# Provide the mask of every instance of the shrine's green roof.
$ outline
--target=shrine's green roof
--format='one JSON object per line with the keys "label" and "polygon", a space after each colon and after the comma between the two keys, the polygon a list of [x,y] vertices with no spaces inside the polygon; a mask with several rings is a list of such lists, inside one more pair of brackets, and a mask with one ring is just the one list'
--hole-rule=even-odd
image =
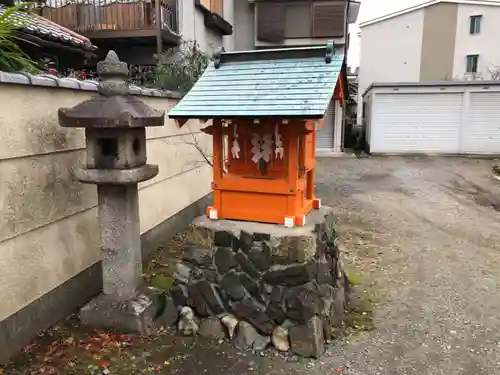
{"label": "shrine's green roof", "polygon": [[345,56],[332,54],[335,49],[332,43],[326,46],[238,52],[223,52],[214,55],[214,60],[189,92],[168,114],[170,118],[200,118],[205,119],[216,118],[245,117],[320,118],[324,116],[335,89]]}

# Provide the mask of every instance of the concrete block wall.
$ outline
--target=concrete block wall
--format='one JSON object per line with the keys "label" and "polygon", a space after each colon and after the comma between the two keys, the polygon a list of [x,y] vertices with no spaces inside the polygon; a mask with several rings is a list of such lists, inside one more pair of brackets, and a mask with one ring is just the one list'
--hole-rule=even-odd
{"label": "concrete block wall", "polygon": [[[73,177],[72,169],[85,161],[85,139],[83,130],[63,128],[58,125],[57,110],[61,107],[71,107],[96,94],[96,83],[89,81],[80,82],[70,79],[55,79],[49,76],[28,76],[0,73],[0,244],[0,363],[28,342],[39,331],[79,307],[99,291],[100,238],[98,229],[96,186],[82,184]],[[194,120],[179,128],[175,122],[167,119],[165,127],[147,129],[147,146],[148,162],[159,165],[160,172],[157,177],[140,185],[140,225],[143,238],[154,242],[167,230],[165,223],[170,222],[179,230],[204,208],[199,202],[210,193],[211,170],[193,144],[195,142],[211,154],[211,139],[199,130],[204,125]],[[153,108],[168,110],[179,100],[171,93],[136,88],[132,91]],[[181,220],[175,219],[182,211],[188,215]],[[189,209],[198,202],[200,208]]]}

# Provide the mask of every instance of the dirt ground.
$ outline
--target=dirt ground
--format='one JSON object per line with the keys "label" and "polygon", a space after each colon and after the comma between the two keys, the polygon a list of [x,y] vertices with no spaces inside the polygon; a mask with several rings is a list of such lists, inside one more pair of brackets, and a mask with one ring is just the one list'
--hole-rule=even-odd
{"label": "dirt ground", "polygon": [[[317,361],[284,358],[271,351],[260,356],[240,352],[223,343],[217,345],[200,339],[181,339],[168,333],[156,339],[156,346],[147,343],[122,351],[126,354],[119,360],[108,359],[110,374],[151,374],[155,373],[188,375],[303,374],[319,375],[341,373],[349,375],[500,375],[500,183],[490,178],[493,161],[461,158],[403,157],[377,157],[364,159],[348,158],[325,158],[318,161],[317,192],[324,203],[333,207],[338,217],[338,231],[343,241],[343,251],[350,268],[365,290],[366,300],[373,304],[375,330],[359,330],[330,346],[324,357]],[[4,370],[5,374],[39,374],[34,370],[42,357],[33,355],[29,362],[19,359]],[[63,374],[91,374],[96,373],[87,357],[84,368],[77,363]],[[93,356],[94,365],[102,358]],[[125,369],[125,362],[135,366]]]}

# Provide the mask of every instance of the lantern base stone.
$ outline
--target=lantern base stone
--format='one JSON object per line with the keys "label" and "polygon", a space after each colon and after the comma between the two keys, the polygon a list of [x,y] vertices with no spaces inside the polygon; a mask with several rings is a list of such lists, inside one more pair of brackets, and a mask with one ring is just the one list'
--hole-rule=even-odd
{"label": "lantern base stone", "polygon": [[[202,319],[220,318],[223,325],[226,321],[237,322],[235,333],[236,337],[251,325],[256,333],[253,337],[266,338],[265,342],[271,342],[270,337],[279,336],[279,348],[290,348],[296,355],[318,358],[324,350],[324,343],[336,337],[343,328],[346,318],[349,284],[344,272],[334,225],[335,219],[331,208],[323,207],[308,214],[304,227],[287,228],[279,225],[229,220],[211,220],[205,216],[195,219],[188,235],[189,244],[185,248],[182,259],[177,265],[174,283],[171,293],[178,308],[188,306]],[[246,343],[251,348],[266,349],[257,343]],[[285,346],[283,340],[288,340]]]}
{"label": "lantern base stone", "polygon": [[130,299],[124,300],[112,295],[101,294],[82,308],[80,312],[80,319],[83,325],[95,328],[106,329],[126,333],[146,333],[158,326],[161,320],[161,313],[166,310],[166,303],[174,303],[167,298],[163,290],[150,287],[138,291],[136,297]]}

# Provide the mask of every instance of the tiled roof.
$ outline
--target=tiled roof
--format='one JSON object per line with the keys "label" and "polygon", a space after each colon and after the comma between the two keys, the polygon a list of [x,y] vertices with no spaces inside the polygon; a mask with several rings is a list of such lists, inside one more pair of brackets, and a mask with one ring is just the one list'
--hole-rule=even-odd
{"label": "tiled roof", "polygon": [[[220,63],[218,67],[212,62],[191,90],[174,108],[168,115],[172,118],[215,118],[238,117],[288,117],[317,118],[323,117],[334,92],[344,60],[344,55],[329,55],[332,51],[333,46],[317,47],[225,53],[220,54]],[[327,62],[326,55],[331,56],[331,61]]]}
{"label": "tiled roof", "polygon": [[[31,34],[45,40],[57,42],[77,48],[89,51],[93,51],[97,49],[88,39],[75,33],[73,34],[66,31],[63,27],[49,21],[43,17],[23,11],[17,11],[12,14],[12,22],[19,25],[21,31],[27,34]],[[0,14],[2,14],[8,9],[7,6],[0,4]]]}
{"label": "tiled roof", "polygon": [[[0,71],[0,86],[3,84],[28,85],[39,87],[47,87],[88,91],[98,91],[98,86],[99,82],[92,80],[80,80],[73,78],[60,78],[47,74],[37,74],[4,72]],[[180,95],[175,92],[155,89],[143,88],[133,85],[129,85],[130,94],[136,96],[150,96],[174,99],[179,99]]]}

